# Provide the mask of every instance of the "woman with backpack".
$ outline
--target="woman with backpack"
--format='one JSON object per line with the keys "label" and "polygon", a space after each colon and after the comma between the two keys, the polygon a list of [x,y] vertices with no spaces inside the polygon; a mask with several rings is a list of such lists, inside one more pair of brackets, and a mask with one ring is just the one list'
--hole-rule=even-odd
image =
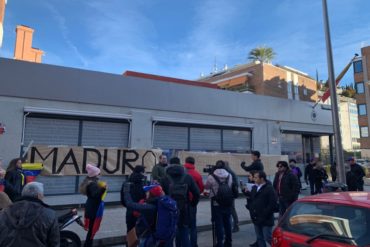
{"label": "woman with backpack", "polygon": [[142,189],[147,192],[147,200],[138,203],[133,201],[130,190],[132,184],[129,182],[124,184],[124,198],[127,208],[140,213],[139,219],[137,224],[137,228],[142,228],[138,230],[139,234],[139,247],[172,247],[174,238],[176,233],[176,228],[178,217],[178,212],[175,201],[169,197],[165,196],[161,186],[159,185],[154,185],[146,186]]}
{"label": "woman with backpack", "polygon": [[87,176],[81,184],[80,189],[81,194],[86,195],[87,199],[85,205],[85,212],[84,227],[86,231],[88,231],[85,242],[84,246],[89,247],[93,245],[93,239],[96,233],[99,229],[101,221],[103,216],[104,206],[104,199],[107,192],[107,186],[105,182],[99,181],[100,169],[94,165],[88,164],[86,165]]}

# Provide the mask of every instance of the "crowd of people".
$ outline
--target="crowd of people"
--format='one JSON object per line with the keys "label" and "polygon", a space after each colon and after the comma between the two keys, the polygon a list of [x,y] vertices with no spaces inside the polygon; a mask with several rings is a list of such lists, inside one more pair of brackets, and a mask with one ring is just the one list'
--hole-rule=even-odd
{"label": "crowd of people", "polygon": [[[150,180],[147,179],[144,166],[136,166],[127,180],[123,183],[121,193],[121,203],[126,209],[127,240],[134,246],[138,245],[145,247],[156,246],[173,247],[193,247],[197,247],[197,209],[201,194],[209,198],[214,246],[232,246],[232,233],[239,231],[238,215],[235,209],[235,200],[241,191],[246,199],[246,207],[255,230],[256,240],[250,247],[267,247],[272,241],[272,231],[275,221],[274,214],[278,213],[280,218],[293,202],[297,200],[302,187],[301,178],[303,174],[295,160],[277,162],[275,175],[272,182],[267,178],[259,151],[251,151],[252,164],[248,165],[243,161],[240,165],[248,177],[248,183],[239,181],[227,161],[220,160],[206,170],[209,174],[204,181],[196,166],[194,157],[187,157],[183,165],[178,157],[172,157],[168,163],[166,155],[160,155],[158,164],[153,167]],[[22,160],[17,158],[11,160],[5,172],[0,162],[0,242],[0,246],[59,246],[59,227],[55,212],[42,201],[44,194],[43,184],[38,182],[27,182],[22,169]],[[87,176],[80,185],[80,193],[86,197],[84,220],[84,227],[87,232],[84,246],[92,246],[94,237],[99,229],[104,210],[104,199],[107,192],[107,184],[99,179],[100,170],[96,165],[87,164],[86,168]],[[329,178],[319,159],[312,159],[304,169],[304,181],[309,185],[311,194],[322,193],[324,185]],[[363,178],[365,174],[361,166],[355,163],[355,159],[349,158],[350,168],[346,175],[349,191],[363,191]],[[331,168],[332,181],[336,180],[336,171]]]}

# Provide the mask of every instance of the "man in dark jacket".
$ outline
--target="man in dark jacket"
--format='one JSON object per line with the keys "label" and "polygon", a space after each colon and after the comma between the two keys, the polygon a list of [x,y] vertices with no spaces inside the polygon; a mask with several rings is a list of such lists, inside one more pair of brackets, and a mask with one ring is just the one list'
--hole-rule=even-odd
{"label": "man in dark jacket", "polygon": [[[131,183],[130,194],[133,201],[137,203],[146,198],[146,194],[143,188],[145,184],[145,180],[146,178],[144,174],[145,170],[144,166],[138,165],[137,164],[134,169],[132,174],[129,177],[128,182]],[[126,212],[126,216],[127,234],[136,225],[137,217],[135,217],[133,211],[129,208],[127,208]],[[124,187],[126,182],[122,184],[121,193],[121,203],[125,208],[126,206],[124,198]]]}
{"label": "man in dark jacket", "polygon": [[251,154],[251,158],[253,162],[248,166],[246,166],[244,160],[241,164],[241,167],[246,171],[248,172],[253,171],[263,171],[264,169],[263,164],[260,159],[260,152],[258,151],[252,151]]}
{"label": "man in dark jacket", "polygon": [[277,164],[278,171],[275,175],[274,181],[273,182],[273,186],[278,196],[279,202],[279,212],[280,218],[284,214],[286,210],[293,202],[297,200],[300,190],[299,182],[297,176],[290,170],[287,161],[278,161]]}
{"label": "man in dark jacket", "polygon": [[[178,157],[171,158],[169,167],[166,170],[166,177],[161,180],[161,185],[166,195],[168,195],[175,199],[180,212],[178,223],[178,227],[176,235],[176,246],[186,247],[190,246],[189,232],[190,218],[190,206],[196,207],[199,201],[200,193],[198,187],[191,176],[185,172],[184,167],[180,165],[180,161]],[[186,191],[180,195],[178,193],[182,188]],[[190,200],[189,195],[189,191],[192,195],[192,200]]]}
{"label": "man in dark jacket", "polygon": [[356,163],[354,158],[352,157],[348,159],[350,166],[350,171],[347,172],[346,176],[348,188],[349,191],[362,191],[364,190],[363,185],[364,187],[364,182],[363,178],[365,175],[365,173],[363,169],[360,165]]}
{"label": "man in dark jacket", "polygon": [[[258,246],[261,247],[267,247],[266,242],[271,245],[272,237],[272,229],[274,225],[274,212],[277,206],[277,198],[271,183],[266,180],[266,174],[262,171],[258,171],[254,173],[253,179],[256,185],[254,185],[250,194],[250,202],[249,204],[250,216],[254,225],[257,238]],[[248,194],[248,191],[243,191],[247,194]],[[244,188],[245,190],[248,188]]]}
{"label": "man in dark jacket", "polygon": [[38,247],[58,247],[60,244],[60,236],[58,222],[54,211],[47,205],[40,200],[43,198],[43,184],[36,182],[31,182],[25,186],[22,192],[22,197],[6,209],[3,210],[0,214],[0,246],[9,247],[17,246]]}
{"label": "man in dark jacket", "polygon": [[315,158],[313,158],[305,168],[305,171],[304,176],[306,184],[310,186],[310,191],[311,195],[314,195],[315,193],[315,173],[314,168],[316,165],[317,159]]}
{"label": "man in dark jacket", "polygon": [[167,156],[163,154],[159,156],[159,163],[154,166],[152,170],[151,177],[152,175],[152,181],[159,182],[166,176],[165,170],[167,166]]}

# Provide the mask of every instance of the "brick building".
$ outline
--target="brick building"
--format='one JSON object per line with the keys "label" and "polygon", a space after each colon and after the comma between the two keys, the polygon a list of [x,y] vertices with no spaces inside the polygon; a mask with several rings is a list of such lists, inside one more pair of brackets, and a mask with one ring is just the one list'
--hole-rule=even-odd
{"label": "brick building", "polygon": [[302,72],[289,67],[256,62],[255,62],[236,66],[230,69],[224,69],[223,71],[217,72],[205,77],[200,78],[199,81],[216,84],[220,87],[228,90],[244,92],[251,92],[256,94],[295,100],[307,101],[311,101],[313,102],[317,100],[317,85],[316,81],[306,74]]}
{"label": "brick building", "polygon": [[368,112],[370,111],[370,98],[369,85],[370,59],[370,46],[361,48],[361,57],[358,57],[353,63],[354,78],[356,91],[356,97],[358,112],[358,121],[360,129],[360,143],[362,151],[362,156],[366,157],[370,157],[370,141],[369,132],[370,120],[368,116]]}

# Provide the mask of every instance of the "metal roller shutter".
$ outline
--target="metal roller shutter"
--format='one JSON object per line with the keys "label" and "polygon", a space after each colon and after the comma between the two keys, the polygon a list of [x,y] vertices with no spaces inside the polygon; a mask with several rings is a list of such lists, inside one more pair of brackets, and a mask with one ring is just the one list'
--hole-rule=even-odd
{"label": "metal roller shutter", "polygon": [[190,150],[209,151],[221,151],[221,131],[220,129],[200,128],[190,128]]}
{"label": "metal roller shutter", "polygon": [[160,148],[164,150],[176,149],[179,150],[187,150],[188,148],[188,128],[186,127],[171,126],[159,125],[155,125],[154,132],[154,138],[153,147],[156,148]]}
{"label": "metal roller shutter", "polygon": [[251,131],[233,130],[223,130],[223,151],[236,152],[247,152],[251,150]]}
{"label": "metal roller shutter", "polygon": [[87,121],[83,121],[82,128],[82,146],[90,146],[113,147],[128,147],[129,133],[129,123],[119,123],[103,122]]}

